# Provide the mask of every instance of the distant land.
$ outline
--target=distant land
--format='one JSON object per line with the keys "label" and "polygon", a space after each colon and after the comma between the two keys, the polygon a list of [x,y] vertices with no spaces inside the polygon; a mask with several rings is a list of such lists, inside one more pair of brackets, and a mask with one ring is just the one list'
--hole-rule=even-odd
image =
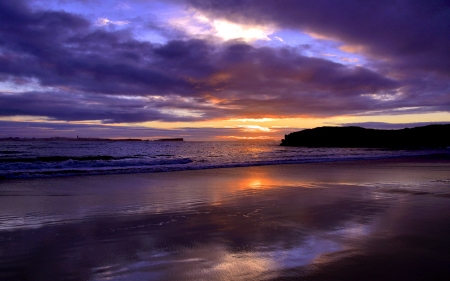
{"label": "distant land", "polygon": [[281,142],[281,146],[323,147],[354,147],[361,148],[365,147],[372,148],[409,148],[432,147],[450,147],[450,123],[443,125],[433,125],[395,130],[368,129],[360,127],[320,127],[312,129],[307,129],[285,135],[285,137]]}
{"label": "distant land", "polygon": [[[74,138],[61,137],[39,138],[30,138],[10,137],[3,137],[5,138],[0,138],[0,141],[110,141],[150,141],[152,140],[137,139],[131,138],[123,139],[119,139],[97,138],[78,138],[80,137]],[[184,139],[182,138],[162,138],[164,139],[159,139],[153,141],[184,141]]]}
{"label": "distant land", "polygon": [[153,141],[184,141],[184,139],[182,138],[163,138],[161,139],[157,139]]}
{"label": "distant land", "polygon": [[137,139],[130,138],[124,139],[117,139],[97,138],[78,138],[80,137],[74,138],[60,137],[40,138],[31,138],[11,137],[3,137],[5,138],[0,138],[0,141],[147,141],[149,140]]}

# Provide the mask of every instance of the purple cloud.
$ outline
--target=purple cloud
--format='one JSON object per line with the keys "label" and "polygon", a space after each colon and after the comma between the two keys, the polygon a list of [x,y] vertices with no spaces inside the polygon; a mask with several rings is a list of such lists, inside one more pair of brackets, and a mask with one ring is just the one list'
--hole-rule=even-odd
{"label": "purple cloud", "polygon": [[448,75],[450,74],[450,55],[448,51],[450,47],[450,2],[443,0],[421,1],[405,0],[383,1],[370,1],[348,0],[341,1],[313,0],[306,1],[286,0],[282,1],[274,0],[261,1],[255,0],[235,0],[223,1],[201,0],[184,0],[189,4],[205,13],[237,22],[253,24],[274,24],[282,28],[288,28],[311,32],[339,40],[353,47],[360,47],[367,54],[376,58],[388,59],[397,66],[433,71]]}
{"label": "purple cloud", "polygon": [[[372,59],[370,67],[345,65],[324,59],[305,56],[303,47],[258,47],[239,41],[217,42],[204,39],[185,38],[161,44],[136,39],[131,29],[102,28],[82,17],[68,12],[33,10],[23,1],[0,1],[0,82],[12,83],[20,89],[15,91],[0,90],[0,116],[30,115],[65,121],[98,120],[107,123],[162,121],[194,121],[225,118],[254,117],[335,116],[345,114],[396,114],[399,108],[417,112],[450,111],[448,70],[449,24],[444,19],[450,9],[442,2],[434,1],[430,7],[423,7],[419,2],[399,1],[392,5],[382,2],[341,1],[338,9],[335,4],[322,1],[217,1],[193,0],[186,3],[211,15],[245,23],[271,23],[283,27],[319,33],[340,40],[351,47],[360,46],[365,54]],[[173,35],[176,31],[161,27],[160,31]],[[32,84],[37,84],[40,89],[26,90]]]}

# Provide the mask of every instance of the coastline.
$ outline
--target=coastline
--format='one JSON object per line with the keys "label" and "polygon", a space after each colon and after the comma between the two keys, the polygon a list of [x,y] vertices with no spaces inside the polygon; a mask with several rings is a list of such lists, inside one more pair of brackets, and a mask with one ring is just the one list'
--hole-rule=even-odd
{"label": "coastline", "polygon": [[[450,248],[446,238],[450,233],[448,223],[450,216],[450,160],[427,157],[402,158],[261,166],[168,172],[164,173],[75,176],[70,177],[0,180],[0,249],[0,279],[26,279],[28,273],[35,281],[68,276],[73,280],[117,280],[121,278],[212,280],[284,279],[292,276],[309,280],[359,280],[363,275],[368,280],[427,280],[424,275],[437,281],[450,277],[450,272],[445,266]],[[387,270],[379,271],[380,266],[386,266]]]}

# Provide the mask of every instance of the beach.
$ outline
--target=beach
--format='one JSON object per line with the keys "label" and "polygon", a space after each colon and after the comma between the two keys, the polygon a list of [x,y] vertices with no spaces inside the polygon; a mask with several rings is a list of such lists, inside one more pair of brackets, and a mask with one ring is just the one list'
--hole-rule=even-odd
{"label": "beach", "polygon": [[0,281],[145,281],[149,280],[188,281],[266,281],[287,280],[330,281],[450,281],[450,0],[336,1],[298,0],[96,0],[0,0]]}
{"label": "beach", "polygon": [[147,173],[23,179],[4,179],[0,181],[0,280],[450,280],[450,241],[450,160],[423,156],[387,159],[277,165]]}

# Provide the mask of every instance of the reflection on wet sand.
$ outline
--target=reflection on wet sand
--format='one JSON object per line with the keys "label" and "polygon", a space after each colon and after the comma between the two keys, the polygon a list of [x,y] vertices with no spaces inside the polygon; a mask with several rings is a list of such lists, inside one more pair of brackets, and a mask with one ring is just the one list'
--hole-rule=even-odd
{"label": "reflection on wet sand", "polygon": [[359,162],[352,164],[320,164],[260,167],[128,176],[110,176],[4,182],[0,184],[0,225],[0,280],[279,280],[301,279],[308,280],[449,280],[450,244],[448,240],[450,233],[450,205],[448,177],[450,166],[447,162],[434,165],[382,162],[375,164]]}

